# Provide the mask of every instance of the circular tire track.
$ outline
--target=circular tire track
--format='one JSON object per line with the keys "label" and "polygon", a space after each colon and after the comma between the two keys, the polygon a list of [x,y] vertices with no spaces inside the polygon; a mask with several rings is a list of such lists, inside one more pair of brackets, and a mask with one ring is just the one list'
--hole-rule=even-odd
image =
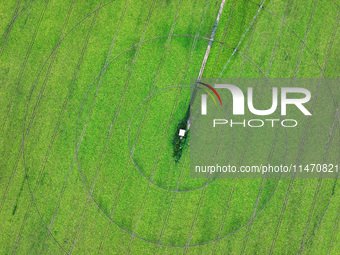
{"label": "circular tire track", "polygon": [[[137,235],[120,225],[111,218],[100,206],[96,200],[92,195],[92,193],[85,181],[84,176],[80,167],[79,165],[79,169],[81,176],[82,180],[89,194],[100,210],[116,225],[123,230],[131,235],[140,239],[154,244],[171,247],[192,247],[199,246],[215,242],[225,238],[230,235],[234,234],[235,233],[250,223],[253,219],[252,219],[238,229],[229,234],[218,239],[207,242],[201,243],[202,244],[186,245],[178,245],[160,244],[157,242],[146,239]],[[162,36],[153,38],[137,44],[129,48],[115,57],[110,63],[111,63],[126,52],[139,45],[150,41],[162,38],[164,38],[168,37],[168,35],[166,36]],[[250,61],[258,70],[264,77],[266,77],[263,71],[252,61],[246,56],[242,53],[237,50],[237,52]],[[208,40],[210,39],[205,37],[200,36],[190,35],[172,35],[172,37],[182,37],[180,36],[196,37]],[[95,81],[101,74],[106,68],[103,68],[101,72],[99,73],[90,86],[90,87],[87,93],[88,94]],[[271,196],[263,207],[256,215],[258,215],[265,207],[270,200],[275,191],[274,191]],[[216,42],[232,49],[235,50],[234,48],[224,43],[214,40]],[[85,101],[85,97],[83,101],[84,102]],[[279,185],[277,184],[276,188]]]}

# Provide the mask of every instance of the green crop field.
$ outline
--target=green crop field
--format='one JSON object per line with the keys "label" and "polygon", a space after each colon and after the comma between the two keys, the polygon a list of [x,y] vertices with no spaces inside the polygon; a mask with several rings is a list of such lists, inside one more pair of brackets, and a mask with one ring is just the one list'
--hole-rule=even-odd
{"label": "green crop field", "polygon": [[[340,254],[340,198],[337,178],[247,178],[191,178],[190,173],[190,138],[195,129],[190,129],[179,161],[175,161],[173,140],[180,122],[184,119],[190,103],[192,81],[198,78],[222,0],[98,0],[94,1],[60,0],[0,0],[0,254],[318,254]],[[260,129],[238,128],[220,137],[230,145],[227,149],[230,165],[340,163],[339,100],[340,42],[339,38],[340,4],[339,0],[226,0],[201,80],[218,79],[290,79],[293,83],[301,78],[312,78],[324,81],[308,86],[313,98],[305,106],[313,112],[314,118],[302,118],[297,128],[265,127]],[[271,86],[262,86],[254,89],[255,107],[266,109],[271,105]],[[301,112],[295,109],[290,116],[300,118]],[[229,110],[232,106],[231,100],[222,98]],[[244,118],[249,119],[253,117],[248,111]],[[280,119],[280,111],[272,116]]]}

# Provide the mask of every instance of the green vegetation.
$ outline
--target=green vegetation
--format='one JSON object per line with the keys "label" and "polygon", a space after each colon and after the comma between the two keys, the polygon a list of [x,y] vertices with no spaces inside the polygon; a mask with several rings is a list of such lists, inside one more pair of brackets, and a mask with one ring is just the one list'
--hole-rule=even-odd
{"label": "green vegetation", "polygon": [[190,110],[189,108],[186,112],[184,119],[180,119],[180,121],[178,125],[174,134],[174,137],[172,142],[174,149],[173,157],[174,157],[176,162],[178,162],[180,159],[182,155],[182,152],[185,146],[186,146],[186,142],[188,137],[188,132],[185,133],[184,136],[181,137],[179,134],[180,129],[185,130],[187,130],[187,125],[190,115]]}
{"label": "green vegetation", "polygon": [[[190,98],[190,87],[190,79],[197,78],[220,3],[216,0],[108,1],[53,1],[9,0],[0,2],[0,184],[0,254],[98,254],[241,254],[337,254],[339,249],[339,189],[336,179],[223,179],[211,180],[190,178],[190,146],[182,146],[174,132],[184,126]],[[336,1],[290,1],[272,0],[267,2],[223,73],[221,78],[322,78],[337,78],[339,74],[339,7]],[[296,129],[267,128],[254,130],[237,129],[220,137],[232,145],[227,150],[232,165],[248,165],[268,162],[272,164],[320,162],[339,163],[339,123],[334,116],[339,105],[340,91],[338,84],[330,82],[328,86],[310,86],[313,98],[306,106],[315,110],[314,115],[325,122],[321,127],[315,119],[303,119]],[[258,9],[261,1],[227,0],[221,18],[204,73],[203,78],[218,77]],[[256,108],[266,108],[269,104],[270,87],[255,88]],[[222,102],[231,102],[229,98],[223,98]],[[298,116],[298,109],[290,115]],[[248,112],[244,118],[253,118]]]}

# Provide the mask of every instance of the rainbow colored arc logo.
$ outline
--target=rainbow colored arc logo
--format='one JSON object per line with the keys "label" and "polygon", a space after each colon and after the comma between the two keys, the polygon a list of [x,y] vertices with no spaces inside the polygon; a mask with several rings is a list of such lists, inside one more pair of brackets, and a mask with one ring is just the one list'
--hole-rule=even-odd
{"label": "rainbow colored arc logo", "polygon": [[[207,84],[200,82],[196,82],[210,89],[217,97],[218,98],[221,105],[222,107],[222,102],[220,97],[216,90],[211,86]],[[213,100],[216,106],[216,104],[217,104],[215,99],[209,90],[203,88],[203,90],[209,94]]]}

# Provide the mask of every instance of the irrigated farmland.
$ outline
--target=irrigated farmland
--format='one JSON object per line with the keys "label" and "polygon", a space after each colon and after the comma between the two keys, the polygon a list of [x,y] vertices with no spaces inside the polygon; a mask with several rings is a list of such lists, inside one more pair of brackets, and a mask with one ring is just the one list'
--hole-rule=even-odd
{"label": "irrigated farmland", "polygon": [[[298,108],[291,111],[290,118],[301,118],[296,128],[266,126],[258,129],[236,127],[219,138],[227,144],[228,163],[235,166],[269,164],[339,164],[340,154],[339,109],[339,31],[340,7],[337,0],[225,0],[117,0],[113,1],[41,0],[1,0],[0,5],[0,254],[259,254],[340,254],[339,237],[340,199],[337,178],[300,178],[294,175],[282,178],[193,178],[190,174],[190,140],[197,130],[194,124],[181,146],[181,158],[175,161],[173,144],[180,124],[187,116],[194,85],[201,71],[202,81],[250,79],[268,81],[265,85],[254,86],[254,103],[257,109],[270,108],[272,86],[280,87],[282,79],[290,79],[292,88],[313,77],[308,88],[313,97],[305,105],[314,116],[302,118]],[[229,113],[233,106],[231,97],[222,97],[224,106]],[[270,118],[281,119],[280,108]],[[211,47],[205,66],[203,61],[210,43]],[[255,118],[248,111],[243,119]],[[213,109],[214,103],[209,101],[208,108]]]}

